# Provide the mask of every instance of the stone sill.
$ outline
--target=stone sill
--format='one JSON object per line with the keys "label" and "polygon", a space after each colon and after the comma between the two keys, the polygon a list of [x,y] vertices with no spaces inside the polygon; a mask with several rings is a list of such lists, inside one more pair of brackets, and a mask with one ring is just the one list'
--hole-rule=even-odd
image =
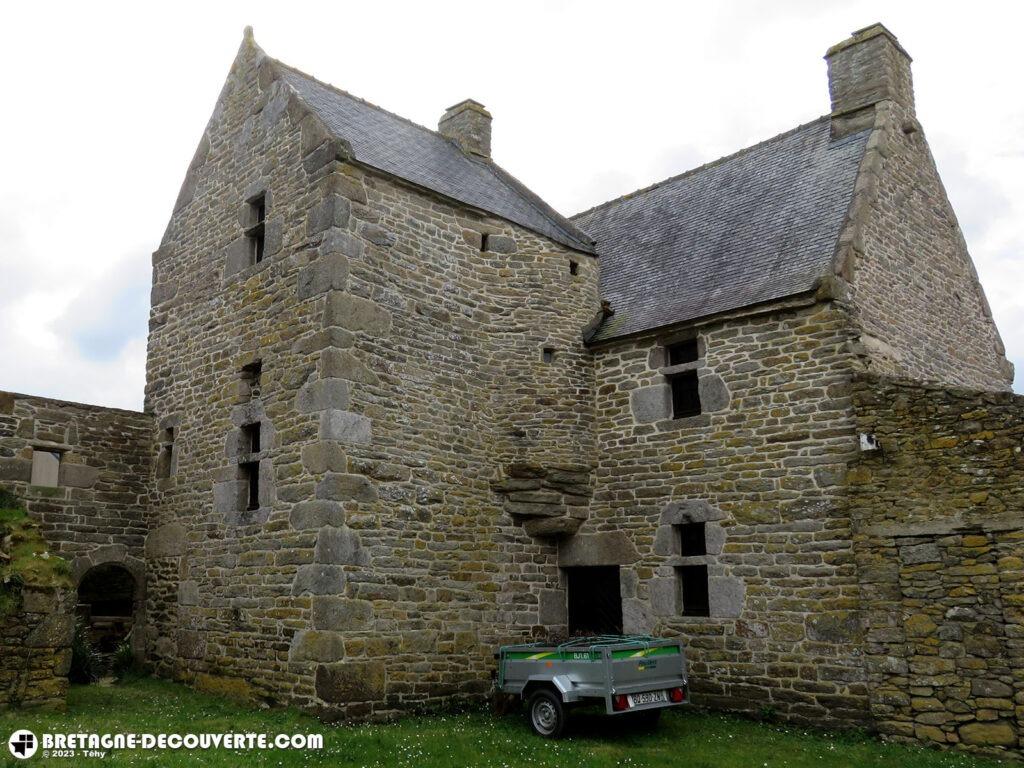
{"label": "stone sill", "polygon": [[658,422],[658,428],[659,432],[663,432],[696,427],[706,427],[710,426],[710,414],[703,413],[692,416]]}
{"label": "stone sill", "polygon": [[658,373],[665,376],[671,376],[677,374],[699,369],[703,362],[699,359],[694,361],[671,366],[661,367],[658,369]]}

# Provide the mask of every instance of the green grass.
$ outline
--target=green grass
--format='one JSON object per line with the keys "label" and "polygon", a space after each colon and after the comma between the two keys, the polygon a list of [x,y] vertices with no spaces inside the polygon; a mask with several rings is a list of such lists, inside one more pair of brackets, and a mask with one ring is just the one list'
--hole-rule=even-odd
{"label": "green grass", "polygon": [[879,742],[860,734],[832,735],[758,723],[726,716],[688,711],[667,713],[657,731],[638,731],[622,720],[584,712],[574,712],[567,738],[553,743],[533,736],[521,712],[499,718],[483,712],[408,718],[389,725],[329,726],[292,710],[253,710],[165,681],[143,678],[112,687],[90,686],[72,687],[67,713],[25,712],[0,713],[1,760],[7,757],[6,740],[12,731],[26,727],[34,732],[121,733],[190,733],[207,732],[318,733],[324,735],[325,749],[317,751],[118,752],[101,759],[42,759],[40,752],[29,762],[10,760],[9,765],[119,766],[126,765],[169,766],[377,766],[391,768],[443,766],[520,766],[566,768],[585,766],[671,766],[675,768],[857,768],[870,766],[874,768],[991,768],[1000,762]]}

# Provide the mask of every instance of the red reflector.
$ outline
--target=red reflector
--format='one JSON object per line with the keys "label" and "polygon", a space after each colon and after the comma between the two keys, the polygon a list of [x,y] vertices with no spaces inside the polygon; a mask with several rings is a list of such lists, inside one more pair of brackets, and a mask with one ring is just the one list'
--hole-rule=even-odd
{"label": "red reflector", "polygon": [[629,706],[629,704],[627,696],[622,694],[614,695],[612,701],[614,710],[619,711],[626,710]]}
{"label": "red reflector", "polygon": [[678,687],[669,690],[669,696],[670,700],[674,703],[680,703],[686,700],[686,691],[682,688]]}

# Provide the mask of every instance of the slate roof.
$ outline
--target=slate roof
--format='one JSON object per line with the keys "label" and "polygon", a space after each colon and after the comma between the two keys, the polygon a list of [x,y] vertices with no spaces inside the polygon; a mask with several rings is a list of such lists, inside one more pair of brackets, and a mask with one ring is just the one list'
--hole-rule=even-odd
{"label": "slate roof", "polygon": [[601,267],[601,295],[616,313],[604,322],[592,341],[608,340],[812,290],[818,278],[830,271],[839,231],[852,196],[855,180],[869,130],[832,141],[827,116],[738,153],[573,216],[571,220],[595,239]]}
{"label": "slate roof", "polygon": [[279,62],[274,62],[279,66],[282,77],[337,137],[349,142],[357,161],[441,194],[447,197],[505,219],[577,250],[593,253],[593,242],[574,225],[555,211],[508,173],[490,161],[469,156],[440,134],[360,99]]}

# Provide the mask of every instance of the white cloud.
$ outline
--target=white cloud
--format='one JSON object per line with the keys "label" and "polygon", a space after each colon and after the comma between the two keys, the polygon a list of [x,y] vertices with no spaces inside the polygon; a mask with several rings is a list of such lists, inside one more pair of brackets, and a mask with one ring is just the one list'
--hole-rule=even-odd
{"label": "white cloud", "polygon": [[0,64],[5,72],[5,119],[0,125],[4,183],[0,189],[0,267],[4,282],[0,302],[0,387],[102,403],[141,407],[147,318],[130,295],[137,288],[145,304],[149,252],[156,248],[183,176],[246,25],[254,24],[257,39],[270,54],[415,120],[432,126],[445,107],[469,95],[485,103],[495,116],[495,155],[507,168],[563,212],[573,213],[781,132],[829,109],[823,50],[855,29],[879,20],[889,25],[913,55],[918,108],[1012,359],[1024,364],[1024,253],[1024,100],[1012,96],[1020,89],[1016,38],[1020,13],[1014,3],[989,3],[965,10],[961,3],[922,2],[783,0],[775,3],[529,2],[274,3],[256,0],[243,6],[182,1],[169,6],[127,4],[21,4],[7,9],[0,30]]}

